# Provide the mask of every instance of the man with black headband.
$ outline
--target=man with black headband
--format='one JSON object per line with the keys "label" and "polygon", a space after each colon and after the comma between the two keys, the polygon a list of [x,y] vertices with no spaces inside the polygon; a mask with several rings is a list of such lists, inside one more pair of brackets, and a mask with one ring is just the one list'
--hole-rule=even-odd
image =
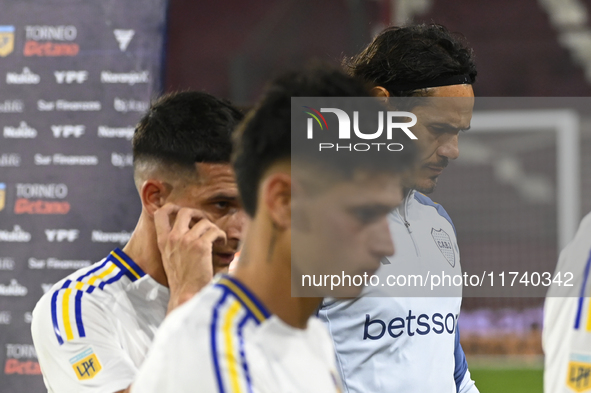
{"label": "man with black headband", "polygon": [[[350,73],[375,85],[372,91],[375,96],[387,98],[392,106],[416,114],[418,124],[412,128],[420,150],[421,162],[414,176],[404,181],[405,197],[403,204],[388,216],[396,251],[395,255],[384,259],[377,273],[383,283],[390,276],[416,277],[430,274],[462,275],[455,230],[449,216],[442,207],[426,196],[434,190],[440,175],[449,162],[459,156],[458,141],[459,132],[469,129],[474,101],[472,84],[477,76],[471,49],[441,25],[420,25],[400,28],[394,27],[383,30],[361,53],[344,62]],[[470,377],[464,353],[459,342],[457,323],[461,305],[461,287],[450,292],[432,293],[415,283],[414,287],[397,280],[392,287],[367,288],[362,297],[352,300],[325,299],[318,314],[328,327],[335,344],[336,356],[345,389],[349,393],[374,392],[445,392],[478,393],[477,389]]]}

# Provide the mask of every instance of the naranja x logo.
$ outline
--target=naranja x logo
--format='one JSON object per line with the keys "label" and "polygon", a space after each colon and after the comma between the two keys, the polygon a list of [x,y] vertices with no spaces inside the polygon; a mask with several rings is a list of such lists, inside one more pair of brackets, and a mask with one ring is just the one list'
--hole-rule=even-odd
{"label": "naranja x logo", "polygon": [[[384,128],[384,116],[386,119],[386,136],[387,140],[392,140],[393,130],[398,129],[402,130],[410,139],[415,140],[418,138],[408,129],[417,123],[417,116],[410,112],[396,111],[378,112],[378,130],[372,133],[365,133],[360,130],[359,121],[359,111],[353,111],[353,132],[359,139],[368,140],[374,140],[378,138],[383,134]],[[321,113],[332,113],[336,115],[339,123],[338,136],[339,140],[346,139],[351,139],[351,120],[348,114],[343,110],[336,108],[320,108],[320,111],[308,106],[302,106],[307,110],[303,111],[313,117],[307,119],[307,139],[314,139],[314,119],[319,126],[321,130],[328,129],[328,125],[325,118]],[[400,151],[404,147],[399,143],[392,143],[388,145],[385,143],[372,143],[371,145],[376,145],[378,152],[381,145],[385,145],[391,151]],[[353,146],[356,151],[365,151],[370,150],[370,144],[364,143],[360,143]],[[335,148],[334,143],[319,143],[319,150]],[[351,151],[351,144],[342,146],[337,144],[336,150],[343,149]],[[394,120],[396,118],[410,118],[410,122],[398,122]],[[391,145],[396,145],[394,150]]]}

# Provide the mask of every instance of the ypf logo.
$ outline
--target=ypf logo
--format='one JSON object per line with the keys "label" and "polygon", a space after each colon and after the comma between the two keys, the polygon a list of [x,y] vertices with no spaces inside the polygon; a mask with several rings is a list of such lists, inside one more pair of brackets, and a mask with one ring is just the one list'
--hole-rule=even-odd
{"label": "ypf logo", "polygon": [[[321,113],[332,113],[337,116],[338,124],[338,140],[350,140],[352,135],[351,128],[356,137],[363,140],[375,140],[381,137],[385,128],[387,140],[392,140],[394,129],[401,129],[410,139],[415,140],[418,138],[408,129],[417,123],[416,115],[410,112],[396,111],[378,112],[378,130],[370,133],[362,132],[359,119],[359,111],[353,111],[353,123],[348,113],[341,109],[335,108],[320,108],[320,111],[308,106],[302,106],[306,109],[305,113],[313,117],[307,119],[307,139],[314,139],[314,119],[319,126],[321,130],[328,129],[328,125],[325,118]],[[346,150],[369,151],[372,147],[379,151],[381,146],[385,146],[389,151],[400,151],[404,147],[399,143],[393,143],[387,144],[383,142],[381,143],[360,143],[354,144],[336,145],[336,150]],[[335,148],[335,143],[319,143],[319,151]],[[410,118],[410,122],[398,122],[399,118]]]}
{"label": "ypf logo", "polygon": [[14,51],[14,33],[15,29],[14,26],[0,26],[0,57],[5,57]]}
{"label": "ypf logo", "polygon": [[64,242],[62,241],[74,242],[79,236],[79,230],[75,229],[46,229],[45,232],[48,242]]}
{"label": "ypf logo", "polygon": [[66,71],[54,71],[54,75],[57,83],[60,84],[71,84],[75,83],[80,84],[84,83],[88,78],[88,71],[84,70],[76,71],[68,70]]}

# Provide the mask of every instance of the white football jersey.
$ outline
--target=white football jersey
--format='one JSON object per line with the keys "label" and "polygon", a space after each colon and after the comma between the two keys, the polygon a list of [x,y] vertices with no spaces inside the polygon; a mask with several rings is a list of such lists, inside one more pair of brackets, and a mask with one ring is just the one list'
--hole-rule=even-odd
{"label": "white football jersey", "polygon": [[[437,290],[438,296],[429,297],[429,286],[423,287],[413,281],[413,285],[365,287],[361,297],[347,301],[325,300],[318,314],[328,328],[335,345],[337,362],[345,391],[351,393],[430,392],[453,393],[478,393],[470,377],[464,353],[460,344],[457,323],[461,305],[461,286]],[[389,275],[404,275],[410,283],[409,276],[433,274],[453,276],[462,274],[455,230],[450,218],[441,205],[436,204],[424,195],[412,190],[399,208],[389,214],[388,218],[396,255],[384,259],[380,268],[376,273],[383,284]]]}
{"label": "white football jersey", "polygon": [[169,297],[169,290],[155,281],[141,270],[123,251],[116,249],[105,259],[89,267],[79,270],[57,283],[38,302],[33,312],[32,327],[32,336],[47,389],[51,393],[115,392],[127,388],[133,380],[149,349],[156,331],[166,315]]}
{"label": "white football jersey", "polygon": [[315,317],[310,317],[306,329],[299,329],[289,326],[276,316],[270,314],[256,297],[242,284],[230,276],[223,276],[205,288],[197,295],[168,316],[157,335],[153,346],[132,387],[132,393],[164,392],[237,393],[321,393],[340,392],[340,383],[334,359],[334,348],[321,322]]}
{"label": "white football jersey", "polygon": [[[545,354],[544,385],[544,392],[549,393],[584,392],[591,391],[591,280],[589,276],[591,269],[591,212],[582,221],[573,241],[561,252],[553,280],[559,275],[560,283],[555,281],[550,288],[544,306],[543,347]],[[574,279],[568,280],[571,276],[566,273],[572,273]],[[569,284],[574,286],[565,286]]]}

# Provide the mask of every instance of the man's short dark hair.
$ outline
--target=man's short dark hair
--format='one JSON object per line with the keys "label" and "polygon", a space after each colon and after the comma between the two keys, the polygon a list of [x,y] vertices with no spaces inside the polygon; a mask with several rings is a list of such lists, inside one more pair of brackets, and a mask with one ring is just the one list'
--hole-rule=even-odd
{"label": "man's short dark hair", "polygon": [[179,169],[195,169],[195,163],[230,163],[232,144],[231,136],[234,128],[242,120],[243,116],[239,111],[228,102],[203,92],[185,91],[164,95],[152,103],[149,110],[140,121],[135,130],[132,142],[135,169],[142,162],[154,162],[168,167],[172,166]]}
{"label": "man's short dark hair", "polygon": [[[368,87],[362,80],[347,75],[340,70],[331,66],[317,64],[300,71],[289,72],[272,81],[267,87],[265,94],[256,106],[246,117],[235,133],[233,163],[239,189],[245,211],[254,218],[256,210],[259,184],[265,171],[275,163],[292,158],[291,119],[291,97],[370,97]],[[413,143],[404,151],[391,156],[398,168],[390,166],[377,155],[363,155],[371,161],[365,168],[371,167],[372,170],[394,172],[400,172],[413,164],[416,157],[416,149]],[[328,168],[344,173],[353,170],[353,166],[344,164],[342,160],[332,160],[328,154],[329,162],[313,162],[323,169]],[[379,105],[376,99],[375,104]]]}
{"label": "man's short dark hair", "polygon": [[414,83],[418,84],[450,76],[461,75],[466,75],[470,83],[474,83],[477,73],[472,50],[467,44],[462,36],[452,33],[443,26],[435,24],[423,24],[411,26],[387,28],[377,35],[369,45],[359,54],[344,60],[343,64],[350,74],[361,78],[377,86],[381,86],[388,90],[391,96],[403,97],[429,95],[424,89],[406,89],[402,86]]}

